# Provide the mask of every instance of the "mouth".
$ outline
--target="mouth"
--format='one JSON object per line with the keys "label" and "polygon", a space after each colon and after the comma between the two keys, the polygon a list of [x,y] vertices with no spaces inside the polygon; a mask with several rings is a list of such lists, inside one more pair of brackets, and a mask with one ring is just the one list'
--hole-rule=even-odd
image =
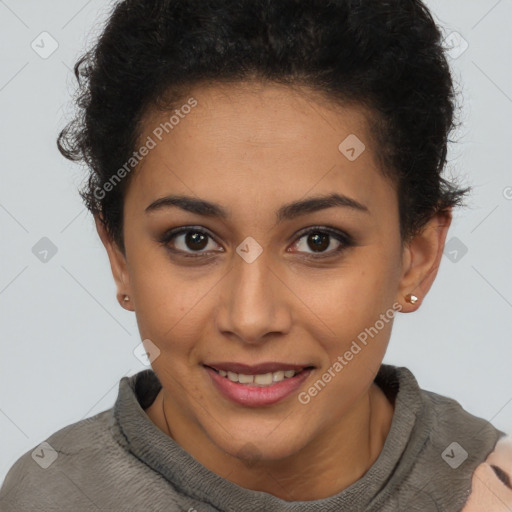
{"label": "mouth", "polygon": [[263,387],[271,386],[287,379],[293,378],[306,370],[313,369],[313,366],[306,366],[294,368],[293,369],[286,365],[280,365],[279,369],[272,371],[264,371],[260,368],[255,367],[245,370],[245,372],[229,370],[212,366],[206,365],[206,367],[211,369],[222,377],[239,384]]}
{"label": "mouth", "polygon": [[299,388],[308,377],[315,367],[311,365],[293,365],[282,363],[265,363],[253,366],[236,363],[210,363],[203,365],[210,376],[216,389],[224,396],[239,404],[253,407],[273,404],[287,397]]}

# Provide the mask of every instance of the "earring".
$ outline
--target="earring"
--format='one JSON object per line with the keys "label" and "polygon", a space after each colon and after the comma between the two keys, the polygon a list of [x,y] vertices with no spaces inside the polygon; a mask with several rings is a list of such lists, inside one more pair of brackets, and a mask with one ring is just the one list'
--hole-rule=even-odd
{"label": "earring", "polygon": [[125,295],[123,299],[125,302],[129,301],[130,299],[128,295]]}
{"label": "earring", "polygon": [[405,296],[406,303],[407,302],[413,304],[414,304],[418,301],[418,297],[414,295],[410,294],[409,294]]}

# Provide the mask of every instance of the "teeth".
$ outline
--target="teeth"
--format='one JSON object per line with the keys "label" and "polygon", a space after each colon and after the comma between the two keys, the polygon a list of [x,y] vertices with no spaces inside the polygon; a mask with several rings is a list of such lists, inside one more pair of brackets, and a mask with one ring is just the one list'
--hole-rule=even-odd
{"label": "teeth", "polygon": [[278,382],[284,380],[285,376],[285,372],[283,371],[278,371],[273,373],[272,374],[272,378],[273,382]]}
{"label": "teeth", "polygon": [[271,372],[263,374],[253,375],[239,374],[234,372],[221,370],[217,370],[220,375],[227,378],[233,382],[244,384],[253,384],[259,386],[268,386],[274,383],[280,382],[287,378],[291,378],[301,371],[290,370]]}
{"label": "teeth", "polygon": [[[255,376],[251,375],[238,374],[238,382],[244,384],[250,384],[254,382],[255,380]],[[257,381],[258,382],[255,383],[260,384],[262,383]]]}
{"label": "teeth", "polygon": [[[258,385],[262,385],[267,386],[273,382],[273,377],[272,373],[265,373],[267,374],[262,374],[254,376],[254,383]],[[240,379],[239,377],[239,382],[243,382]],[[242,375],[239,376],[242,377]]]}

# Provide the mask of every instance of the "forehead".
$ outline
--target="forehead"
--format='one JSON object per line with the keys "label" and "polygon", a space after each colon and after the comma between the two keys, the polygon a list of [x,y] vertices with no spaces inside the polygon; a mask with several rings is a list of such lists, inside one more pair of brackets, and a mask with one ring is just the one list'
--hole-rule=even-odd
{"label": "forehead", "polygon": [[386,200],[385,195],[394,192],[378,167],[378,151],[370,132],[371,114],[361,107],[334,103],[311,89],[250,82],[196,87],[179,101],[174,110],[164,112],[153,110],[147,113],[142,124],[141,145],[151,138],[154,146],[138,165],[128,194],[131,198],[148,204],[162,194],[179,193],[209,198],[219,203],[242,204],[262,207],[270,201],[285,202],[312,192],[325,194],[337,191],[353,197],[360,202]]}
{"label": "forehead", "polygon": [[[205,137],[205,144],[210,139],[219,142],[219,137],[223,137],[226,144],[242,143],[273,146],[280,143],[293,143],[300,139],[305,142],[324,137],[328,131],[334,138],[334,142],[346,131],[358,132],[360,138],[369,143],[370,134],[368,127],[371,122],[372,114],[369,110],[358,104],[341,104],[327,98],[325,94],[304,86],[291,86],[253,81],[199,86],[191,89],[189,93],[174,101],[173,110],[163,112],[155,109],[147,110],[142,125],[143,135],[152,134],[160,140],[159,131],[164,139],[171,139],[165,135],[175,134],[174,142],[178,143],[180,132],[186,132],[183,137],[189,137],[192,130],[195,136]],[[322,147],[333,142],[329,138]],[[172,126],[162,127],[170,121]],[[192,108],[187,106],[192,103],[196,104]]]}

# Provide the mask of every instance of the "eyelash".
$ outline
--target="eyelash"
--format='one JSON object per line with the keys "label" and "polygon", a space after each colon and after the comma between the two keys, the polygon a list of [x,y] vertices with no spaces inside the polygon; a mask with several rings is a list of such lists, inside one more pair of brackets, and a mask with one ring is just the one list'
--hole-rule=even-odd
{"label": "eyelash", "polygon": [[[313,233],[327,235],[340,242],[339,248],[321,253],[306,253],[306,256],[302,256],[307,260],[318,260],[326,258],[331,258],[335,255],[339,254],[346,249],[354,245],[352,237],[346,233],[326,226],[313,226],[301,231],[297,236],[292,245],[294,245],[303,238]],[[163,245],[174,254],[178,254],[185,258],[203,258],[209,255],[205,252],[187,253],[181,250],[177,250],[168,246],[170,242],[179,235],[189,233],[198,233],[203,234],[215,241],[215,239],[209,232],[202,229],[191,226],[186,226],[166,231],[159,241]]]}

